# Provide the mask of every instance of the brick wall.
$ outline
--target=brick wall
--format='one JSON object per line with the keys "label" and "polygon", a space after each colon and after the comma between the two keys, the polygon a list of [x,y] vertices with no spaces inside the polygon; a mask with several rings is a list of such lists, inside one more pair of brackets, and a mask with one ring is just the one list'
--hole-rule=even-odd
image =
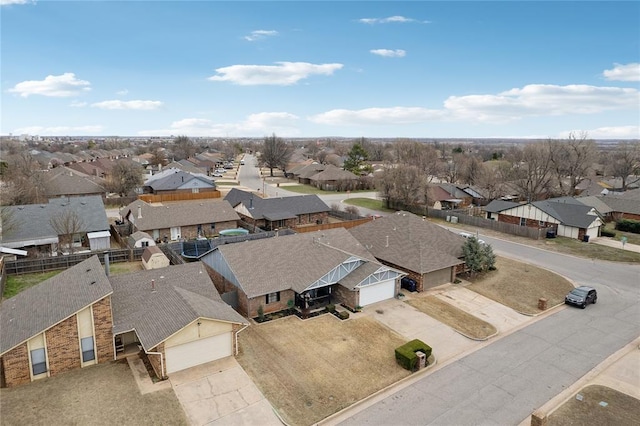
{"label": "brick wall", "polygon": [[402,272],[406,273],[408,277],[416,281],[416,291],[421,293],[424,289],[424,279],[423,275],[416,272],[392,263],[380,260],[380,262],[386,265],[395,269],[401,270]]}
{"label": "brick wall", "polygon": [[49,370],[51,376],[77,368],[81,367],[77,322],[76,315],[73,315],[45,332],[47,347],[47,352],[49,363]]}
{"label": "brick wall", "polygon": [[166,377],[166,365],[164,365],[164,370],[162,370],[163,364],[160,359],[162,355],[163,360],[165,359],[164,342],[159,345],[150,351],[153,352],[159,352],[163,355],[147,354],[149,361],[157,377],[162,379],[162,378]]}
{"label": "brick wall", "polygon": [[245,315],[251,318],[254,318],[258,316],[258,309],[261,305],[263,308],[263,313],[266,314],[280,311],[288,308],[287,303],[290,300],[295,300],[295,292],[292,290],[280,291],[280,301],[267,304],[266,301],[266,295],[264,295],[249,299],[239,291],[239,304],[242,308],[242,303],[241,299],[247,299],[246,306],[247,311],[246,311]]}
{"label": "brick wall", "polygon": [[92,309],[93,309],[94,327],[96,351],[96,359],[98,363],[106,362],[115,359],[114,352],[112,311],[109,295],[93,304]]}
{"label": "brick wall", "polygon": [[3,355],[1,359],[4,376],[5,384],[7,387],[11,387],[30,382],[30,370],[28,356],[27,344],[23,343]]}
{"label": "brick wall", "polygon": [[223,294],[235,290],[236,286],[230,282],[224,277],[212,268],[207,265],[203,262],[210,278],[211,278],[218,293]]}
{"label": "brick wall", "polygon": [[359,295],[359,291],[352,291],[340,285],[336,285],[332,287],[332,295],[335,303],[339,303],[350,308],[354,310],[358,304]]}
{"label": "brick wall", "polygon": [[301,225],[307,224],[328,223],[328,212],[323,212],[321,213],[304,214],[298,216],[297,224],[303,224]]}

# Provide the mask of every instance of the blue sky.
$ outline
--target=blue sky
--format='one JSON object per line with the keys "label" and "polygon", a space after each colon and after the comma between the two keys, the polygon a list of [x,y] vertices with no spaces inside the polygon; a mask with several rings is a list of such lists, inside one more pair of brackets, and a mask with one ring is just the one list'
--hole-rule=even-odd
{"label": "blue sky", "polygon": [[283,137],[370,137],[470,138],[475,137],[564,138],[572,131],[587,131],[591,138],[640,138],[640,2],[475,2],[293,1],[278,2],[154,1],[57,1],[1,0],[1,134],[75,135],[260,137],[273,133]]}

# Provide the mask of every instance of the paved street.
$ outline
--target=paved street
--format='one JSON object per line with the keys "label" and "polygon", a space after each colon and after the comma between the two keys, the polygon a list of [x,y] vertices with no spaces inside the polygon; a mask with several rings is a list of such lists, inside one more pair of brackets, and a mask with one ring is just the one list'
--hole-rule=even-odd
{"label": "paved street", "polygon": [[492,244],[497,254],[540,265],[557,272],[581,284],[594,284],[600,292],[598,303],[585,309],[569,308],[542,319],[467,356],[435,370],[432,374],[388,397],[359,407],[362,411],[354,414],[342,424],[421,424],[466,425],[470,424],[511,425],[519,424],[537,408],[573,383],[610,355],[640,335],[640,307],[638,298],[640,283],[640,265],[624,265],[587,260],[545,251],[483,236],[486,241]]}

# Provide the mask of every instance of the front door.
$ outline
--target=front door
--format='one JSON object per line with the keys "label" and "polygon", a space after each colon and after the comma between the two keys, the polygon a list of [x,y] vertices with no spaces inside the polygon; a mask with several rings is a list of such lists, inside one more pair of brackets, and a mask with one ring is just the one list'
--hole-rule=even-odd
{"label": "front door", "polygon": [[170,228],[171,236],[171,240],[178,240],[180,237],[180,227],[172,227]]}

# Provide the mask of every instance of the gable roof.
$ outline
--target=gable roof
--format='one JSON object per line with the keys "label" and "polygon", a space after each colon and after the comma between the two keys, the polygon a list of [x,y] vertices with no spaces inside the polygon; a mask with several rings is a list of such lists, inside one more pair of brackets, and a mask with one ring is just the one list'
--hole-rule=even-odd
{"label": "gable roof", "polygon": [[[137,200],[120,210],[121,216],[127,218],[133,223],[138,230],[147,231],[182,226],[215,223],[229,221],[236,221],[240,219],[238,215],[227,201],[218,199],[216,200],[203,200],[171,203],[164,205],[151,205],[141,200]],[[138,207],[140,207],[141,217],[138,217]]]}
{"label": "gable roof", "polygon": [[354,257],[365,262],[371,262],[380,267],[374,257],[343,227],[330,230],[276,237],[220,246],[217,249],[233,273],[242,291],[250,298],[288,289],[301,293],[313,283],[346,261]]}
{"label": "gable roof", "polygon": [[584,204],[588,206],[594,207],[601,215],[605,215],[613,211],[610,206],[607,205],[604,201],[599,198],[601,197],[593,196],[582,196],[576,199]]}
{"label": "gable roof", "polygon": [[175,190],[195,180],[199,182],[206,188],[215,188],[215,183],[211,180],[202,176],[198,176],[185,171],[173,169],[173,173],[169,173],[164,176],[151,179],[144,185],[151,188],[155,191],[166,190]]}
{"label": "gable roof", "polygon": [[311,163],[301,168],[294,172],[294,176],[298,176],[298,177],[303,179],[307,179],[324,170],[327,168],[327,165],[316,163]]}
{"label": "gable roof", "polygon": [[465,263],[459,258],[463,256],[462,247],[464,243],[463,237],[410,213],[401,211],[389,216],[385,216],[350,229],[351,234],[359,241],[378,259],[421,274]]}
{"label": "gable roof", "polygon": [[155,246],[149,246],[144,249],[142,256],[142,261],[147,262],[154,256],[152,255],[158,254],[163,255],[161,256],[166,257],[162,251],[159,247],[154,245]]}
{"label": "gable roof", "polygon": [[247,324],[246,320],[222,300],[202,263],[194,262],[186,264],[113,276],[109,278],[113,290],[112,301],[114,324],[114,334],[135,330],[140,342],[147,352],[183,328],[199,318],[206,318],[234,323]]}
{"label": "gable roof", "polygon": [[82,233],[109,230],[109,225],[101,195],[53,198],[46,204],[35,204],[16,206],[9,206],[3,207],[12,213],[17,227],[8,235],[3,235],[1,243],[8,247],[18,247],[47,244],[58,242],[58,233],[50,223],[50,219],[67,212],[74,212],[82,221],[80,228]]}
{"label": "gable roof", "polygon": [[113,293],[111,285],[96,255],[78,264],[33,287],[26,289],[15,296],[2,302],[0,308],[0,354],[4,353],[27,340],[57,324],[75,313]]}
{"label": "gable roof", "polygon": [[572,197],[563,197],[561,198],[551,199],[533,202],[531,204],[546,213],[560,221],[562,224],[579,228],[588,228],[600,216],[589,214],[592,210],[596,210],[592,207],[584,204]]}
{"label": "gable roof", "polygon": [[486,212],[497,213],[515,207],[519,206],[520,204],[516,202],[507,201],[503,200],[492,200],[489,204],[484,207]]}
{"label": "gable roof", "polygon": [[49,197],[55,197],[63,195],[76,195],[99,194],[104,194],[107,192],[103,185],[105,180],[94,176],[89,176],[75,170],[65,167],[59,167],[43,174],[45,190]]}
{"label": "gable roof", "polygon": [[640,189],[636,189],[619,194],[611,193],[605,196],[596,197],[610,207],[612,211],[621,213],[640,214]]}
{"label": "gable roof", "polygon": [[315,194],[311,195],[306,195],[264,199],[250,192],[239,190],[233,187],[225,198],[234,208],[241,204],[251,212],[251,216],[255,219],[266,219],[271,221],[294,218],[300,215],[325,212],[329,212],[331,208]]}
{"label": "gable roof", "polygon": [[339,168],[332,165],[327,165],[323,171],[316,174],[308,178],[312,181],[330,181],[351,180],[355,180],[359,177],[349,171],[344,170]]}

